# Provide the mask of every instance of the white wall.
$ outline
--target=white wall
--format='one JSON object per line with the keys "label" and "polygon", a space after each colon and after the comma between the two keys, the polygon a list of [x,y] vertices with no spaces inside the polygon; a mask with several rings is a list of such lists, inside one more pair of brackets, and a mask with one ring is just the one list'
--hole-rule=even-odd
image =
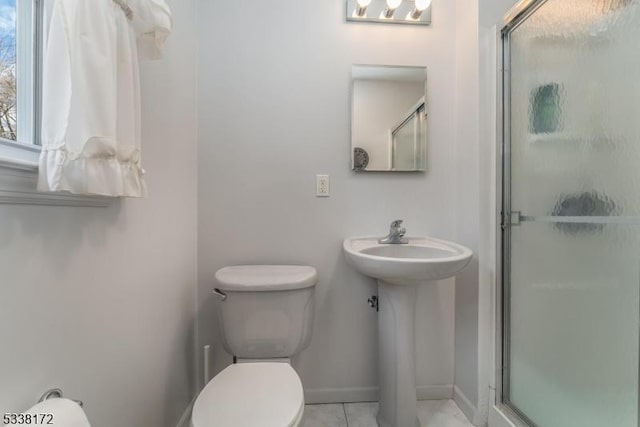
{"label": "white wall", "polygon": [[474,256],[469,267],[459,274],[456,284],[456,319],[455,340],[456,392],[455,399],[468,416],[473,419],[478,397],[478,264],[478,203],[479,199],[478,172],[478,65],[479,58],[478,47],[478,5],[476,1],[458,1],[456,8],[456,71],[455,75],[456,147],[455,159],[456,171],[456,240],[474,250]]}
{"label": "white wall", "polygon": [[194,0],[170,1],[175,17],[175,32],[168,42],[164,61],[143,64],[142,77],[144,162],[150,193],[149,199],[115,202],[108,208],[80,208],[13,206],[0,206],[0,342],[0,413],[21,411],[29,408],[44,391],[54,386],[61,387],[68,396],[84,400],[86,411],[94,427],[174,426],[194,393],[194,353],[193,349],[196,269],[196,89],[195,80],[196,36],[193,24],[196,13]]}
{"label": "white wall", "polygon": [[[242,263],[301,263],[319,268],[315,330],[311,346],[295,362],[311,401],[375,398],[376,374],[376,314],[367,305],[366,298],[375,292],[375,282],[356,273],[344,260],[340,244],[347,235],[384,235],[391,220],[403,217],[410,234],[455,239],[455,188],[454,76],[455,4],[447,1],[434,1],[433,24],[429,27],[398,26],[344,23],[343,1],[307,2],[285,0],[278,2],[253,2],[250,8],[241,2],[200,2],[200,38],[204,47],[200,50],[199,119],[199,344],[215,344],[215,372],[231,361],[218,344],[214,303],[211,292],[215,270],[226,265]],[[349,105],[350,70],[353,63],[428,66],[429,131],[427,174],[355,174],[350,170]],[[424,393],[447,395],[453,382],[454,284],[451,280],[421,288],[418,304],[418,382]],[[332,194],[328,199],[315,198],[315,174],[330,174]]]}
{"label": "white wall", "polygon": [[471,266],[461,274],[456,282],[456,381],[455,400],[476,425],[486,423],[489,403],[489,388],[493,381],[493,356],[494,344],[492,340],[494,285],[497,275],[495,270],[496,202],[496,68],[495,25],[499,25],[502,17],[517,1],[513,0],[481,0],[475,1],[457,0],[456,67],[456,119],[458,124],[456,142],[457,187],[457,240],[474,249],[474,258]]}

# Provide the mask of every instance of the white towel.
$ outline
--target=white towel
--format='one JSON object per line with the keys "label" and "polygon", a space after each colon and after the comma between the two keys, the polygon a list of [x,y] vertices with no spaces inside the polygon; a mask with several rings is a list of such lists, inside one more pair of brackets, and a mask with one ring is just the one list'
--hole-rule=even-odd
{"label": "white towel", "polygon": [[[52,425],[59,427],[91,427],[89,422],[83,410],[78,404],[71,400],[63,398],[53,398],[37,404],[23,414],[38,415],[38,421],[45,414],[50,414],[53,416]],[[44,422],[48,421],[49,417],[47,415]]]}

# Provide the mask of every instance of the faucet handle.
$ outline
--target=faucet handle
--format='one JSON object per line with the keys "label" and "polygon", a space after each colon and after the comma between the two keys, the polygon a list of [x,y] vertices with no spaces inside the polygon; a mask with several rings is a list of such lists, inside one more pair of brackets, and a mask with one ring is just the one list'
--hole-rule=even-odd
{"label": "faucet handle", "polygon": [[[403,221],[402,219],[398,219],[393,221],[390,226],[391,231],[400,231]],[[406,233],[406,230],[405,231]]]}
{"label": "faucet handle", "polygon": [[406,233],[406,229],[402,226],[403,220],[399,219],[394,221],[390,225],[390,231],[388,236],[381,238],[378,242],[381,244],[404,244],[408,243],[408,239],[403,238]]}

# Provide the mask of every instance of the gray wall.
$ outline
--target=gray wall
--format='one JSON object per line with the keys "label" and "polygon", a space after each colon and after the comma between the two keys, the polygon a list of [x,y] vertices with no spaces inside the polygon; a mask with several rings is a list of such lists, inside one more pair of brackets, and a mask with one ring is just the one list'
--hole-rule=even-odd
{"label": "gray wall", "polygon": [[[404,218],[410,234],[455,239],[456,170],[453,163],[455,150],[454,75],[455,3],[437,2],[431,27],[345,24],[342,1],[312,2],[285,0],[278,2],[254,2],[250,8],[239,2],[226,3],[223,9],[212,1],[200,1],[200,36],[203,45],[199,57],[199,345],[214,344],[214,373],[231,361],[218,343],[214,300],[210,293],[215,271],[224,265],[246,263],[294,263],[314,265],[320,273],[313,343],[295,362],[311,401],[344,400],[376,397],[376,314],[366,304],[367,297],[375,292],[375,282],[356,273],[344,260],[340,244],[346,236],[386,234],[390,220]],[[428,67],[429,143],[427,174],[356,174],[350,171],[349,114],[350,71],[352,63],[414,65]],[[418,381],[424,396],[450,393],[453,380],[454,279],[421,288],[418,303]],[[330,174],[332,194],[328,199],[315,198],[315,174]]]}
{"label": "gray wall", "polygon": [[194,324],[196,289],[196,94],[196,67],[195,0],[169,1],[175,15],[175,32],[167,43],[165,60],[142,64],[143,137],[144,165],[146,169],[150,195],[149,199],[114,202],[109,208],[85,208],[0,206],[0,342],[0,413],[27,410],[45,390],[54,386],[62,387],[68,396],[82,399],[93,427],[174,426],[192,398],[194,390]]}
{"label": "gray wall", "polygon": [[[143,65],[144,156],[151,195],[147,200],[123,201],[105,209],[0,206],[0,336],[5,344],[0,355],[0,412],[25,410],[44,389],[54,385],[87,402],[87,411],[94,426],[173,426],[194,393],[193,361],[204,344],[214,344],[214,373],[230,362],[217,337],[214,303],[209,293],[214,271],[227,264],[288,262],[315,265],[320,273],[313,345],[294,362],[311,397],[317,401],[358,399],[373,395],[376,383],[376,315],[364,303],[376,284],[354,272],[343,260],[340,240],[349,235],[383,234],[390,219],[404,218],[411,233],[457,240],[478,250],[471,268],[458,278],[419,291],[418,374],[423,396],[446,392],[454,380],[460,393],[472,406],[485,404],[490,363],[486,317],[491,315],[489,284],[494,278],[490,228],[493,218],[491,160],[494,56],[489,53],[494,34],[491,27],[515,1],[511,0],[434,1],[433,25],[427,28],[344,24],[343,2],[261,2],[250,8],[239,2],[226,3],[223,13],[214,1],[201,1],[196,18],[196,0],[171,1],[176,26],[163,61]],[[428,66],[429,142],[427,174],[353,174],[349,166],[349,75],[352,62]],[[199,115],[199,252],[196,256],[196,119]],[[332,197],[315,199],[315,174],[331,174]],[[198,261],[198,332],[194,331],[196,257]],[[195,76],[197,36],[203,46]],[[196,112],[196,79],[200,87]],[[195,334],[198,353],[192,354]]]}
{"label": "gray wall", "polygon": [[478,205],[480,189],[478,183],[478,60],[478,3],[474,1],[458,1],[456,11],[456,72],[455,76],[456,146],[455,158],[456,200],[455,204],[456,240],[474,250],[474,256],[469,266],[459,274],[456,284],[455,325],[455,372],[456,391],[455,399],[468,416],[473,417],[473,409],[478,399],[478,245]]}
{"label": "gray wall", "polygon": [[503,15],[515,4],[516,0],[480,0],[476,1],[458,0],[456,11],[456,82],[455,86],[456,136],[456,150],[455,157],[457,185],[456,198],[456,239],[474,250],[474,257],[470,266],[458,276],[456,283],[455,332],[455,400],[467,415],[478,425],[486,422],[488,410],[494,345],[492,341],[493,317],[494,309],[492,289],[497,274],[495,270],[496,202],[495,196],[496,118],[496,30],[493,26],[500,24]]}

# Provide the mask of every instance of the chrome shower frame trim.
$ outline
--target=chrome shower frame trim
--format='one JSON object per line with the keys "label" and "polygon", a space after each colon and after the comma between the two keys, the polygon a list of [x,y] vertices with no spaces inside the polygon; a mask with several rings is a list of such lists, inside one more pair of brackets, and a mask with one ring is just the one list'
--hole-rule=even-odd
{"label": "chrome shower frame trim", "polygon": [[505,14],[504,19],[504,25],[506,29],[510,24],[518,21],[522,15],[529,12],[531,7],[535,7],[535,3],[542,3],[538,0],[521,0],[516,4]]}
{"label": "chrome shower frame trim", "polygon": [[495,336],[495,367],[496,405],[517,425],[536,427],[536,425],[510,401],[510,355],[509,351],[510,327],[510,278],[511,262],[510,258],[511,240],[511,133],[511,113],[510,104],[511,90],[510,67],[511,58],[510,43],[510,35],[540,7],[549,0],[523,0],[518,3],[505,15],[504,22],[498,26],[497,39],[497,92],[496,97],[498,146],[496,164],[497,171],[496,208],[496,215],[500,225],[497,229],[496,243],[496,273],[497,271],[495,310],[496,325]]}

